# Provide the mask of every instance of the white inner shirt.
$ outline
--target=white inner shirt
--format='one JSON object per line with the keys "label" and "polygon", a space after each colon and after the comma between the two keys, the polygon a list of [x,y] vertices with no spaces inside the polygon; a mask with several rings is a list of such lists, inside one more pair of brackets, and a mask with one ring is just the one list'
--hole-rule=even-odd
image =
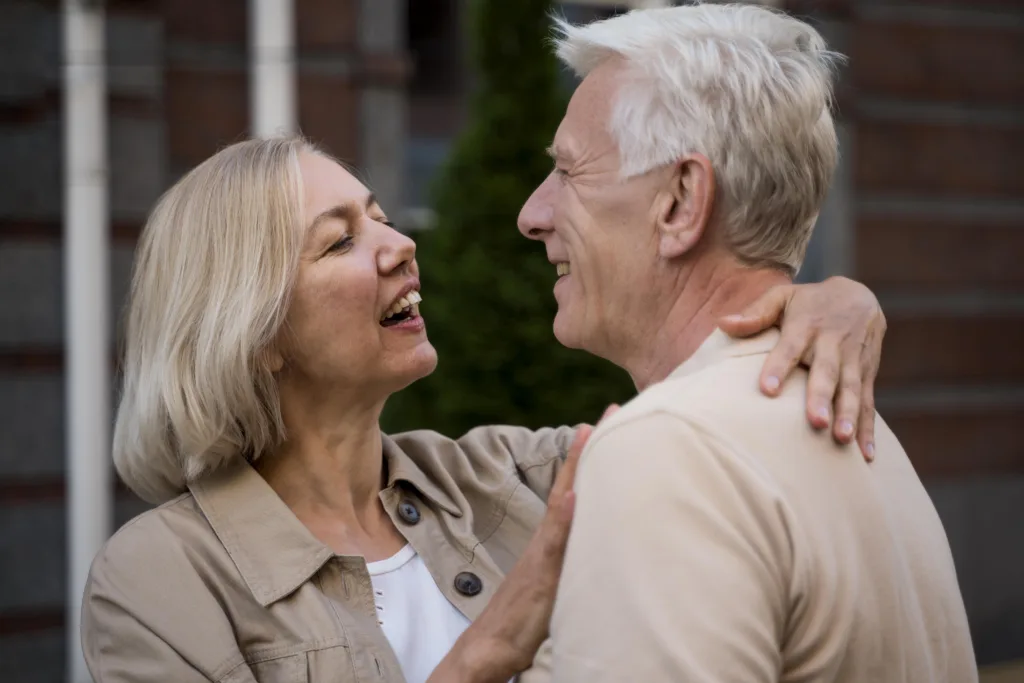
{"label": "white inner shirt", "polygon": [[374,592],[378,621],[398,659],[407,683],[424,683],[471,622],[451,604],[437,586],[422,560],[409,544],[391,558],[367,564]]}

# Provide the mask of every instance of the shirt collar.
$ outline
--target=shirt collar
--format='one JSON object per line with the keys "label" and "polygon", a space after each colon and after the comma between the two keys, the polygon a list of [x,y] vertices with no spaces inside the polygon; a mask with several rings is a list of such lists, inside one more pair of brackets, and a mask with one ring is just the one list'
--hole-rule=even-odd
{"label": "shirt collar", "polygon": [[693,354],[670,374],[667,379],[681,378],[695,373],[729,358],[763,354],[770,352],[778,343],[780,332],[773,328],[751,337],[739,339],[731,337],[716,328]]}
{"label": "shirt collar", "polygon": [[[312,577],[335,553],[314,536],[247,461],[240,460],[213,472],[189,486],[194,498],[255,598],[265,607],[289,595]],[[399,446],[389,436],[381,435],[389,473],[388,489],[400,481],[409,484],[429,501],[457,517],[462,513],[449,496],[430,480]]]}

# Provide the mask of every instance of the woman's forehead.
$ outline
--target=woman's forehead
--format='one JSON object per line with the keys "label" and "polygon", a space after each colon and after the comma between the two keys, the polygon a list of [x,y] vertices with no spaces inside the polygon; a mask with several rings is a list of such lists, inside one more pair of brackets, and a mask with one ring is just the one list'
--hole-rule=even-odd
{"label": "woman's forehead", "polygon": [[328,206],[353,202],[363,204],[370,192],[357,178],[337,162],[322,155],[310,152],[301,152],[299,158],[299,165],[304,193],[303,202],[308,214],[315,215]]}

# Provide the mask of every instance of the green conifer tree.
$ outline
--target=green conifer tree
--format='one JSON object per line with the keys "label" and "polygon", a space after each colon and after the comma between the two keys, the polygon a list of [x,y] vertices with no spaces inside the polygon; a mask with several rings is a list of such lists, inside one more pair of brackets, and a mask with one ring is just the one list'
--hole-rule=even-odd
{"label": "green conifer tree", "polygon": [[579,351],[564,349],[553,336],[552,323],[556,308],[552,290],[556,275],[540,243],[523,238],[515,226],[521,205],[552,168],[545,151],[565,110],[566,95],[559,82],[559,68],[551,48],[551,0],[475,0],[471,7],[471,47],[478,78],[467,127],[455,145],[434,192],[437,223],[434,229],[417,235],[423,299],[422,309],[430,338],[441,358],[437,371],[394,397],[385,412],[384,425],[390,431],[429,427],[454,437],[476,425],[500,423],[536,427],[596,420],[609,402],[626,400],[634,393],[630,380],[621,370]]}

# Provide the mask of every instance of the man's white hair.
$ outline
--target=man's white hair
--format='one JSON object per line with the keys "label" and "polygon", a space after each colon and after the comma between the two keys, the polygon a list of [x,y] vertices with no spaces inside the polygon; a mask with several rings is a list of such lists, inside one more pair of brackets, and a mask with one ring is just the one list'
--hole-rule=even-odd
{"label": "man's white hair", "polygon": [[823,38],[812,26],[781,13],[754,5],[700,5],[635,11],[579,27],[557,20],[556,51],[559,58],[582,78],[610,57],[622,57],[628,70],[613,107],[609,130],[618,142],[624,178],[639,175],[695,152],[710,159],[716,178],[715,216],[722,226],[722,235],[736,255],[750,264],[781,267],[793,274],[798,270],[837,161],[839,147],[830,111],[834,66],[841,56],[827,50]]}

